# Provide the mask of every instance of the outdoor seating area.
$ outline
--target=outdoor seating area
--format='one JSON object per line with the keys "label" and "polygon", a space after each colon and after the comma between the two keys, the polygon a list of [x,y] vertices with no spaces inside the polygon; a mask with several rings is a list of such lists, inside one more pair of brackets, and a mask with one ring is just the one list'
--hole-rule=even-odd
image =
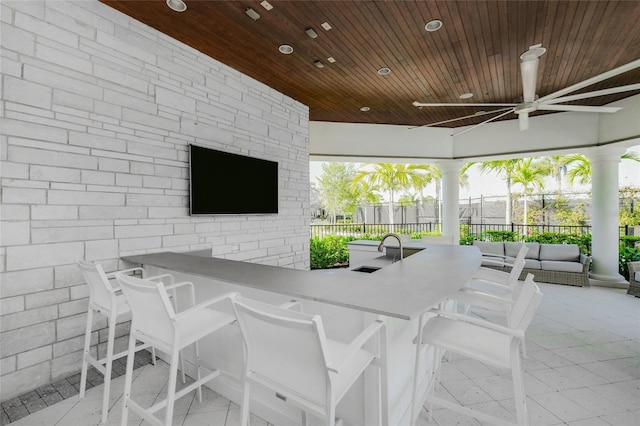
{"label": "outdoor seating area", "polygon": [[[487,261],[483,264],[491,268],[494,261],[512,263],[523,243],[530,248],[525,258],[525,264],[519,279],[524,279],[529,272],[534,275],[536,282],[542,282],[580,286],[589,286],[589,266],[592,258],[581,253],[579,247],[574,244],[542,244],[535,242],[522,243],[516,242],[496,242],[474,241],[473,245],[479,247]],[[495,266],[500,269],[504,269],[504,266]]]}
{"label": "outdoor seating area", "polygon": [[[640,316],[637,299],[625,294],[625,290],[599,287],[581,288],[540,283],[539,287],[545,295],[527,332],[528,357],[523,360],[524,380],[531,425],[631,425],[640,423],[640,410],[637,393],[640,382]],[[509,394],[508,378],[503,371],[451,353],[442,364],[441,387],[435,394],[470,407],[486,409],[498,415],[513,409],[513,400]],[[11,423],[16,426],[56,425],[65,426],[74,424],[95,425],[100,424],[103,384],[88,390],[85,399],[79,400],[77,394]],[[174,425],[190,425],[234,426],[239,424],[241,411],[238,406],[207,388],[203,388],[203,402],[198,402],[195,390],[181,399],[174,413]],[[159,360],[157,366],[147,364],[135,370],[133,386],[141,391],[149,402],[166,394],[169,365]],[[417,422],[421,425],[444,426],[459,423],[480,426],[479,422],[443,408],[435,408],[432,423],[427,423],[427,412],[423,408]],[[125,376],[112,380],[108,425],[119,425]],[[250,424],[268,426],[267,422],[252,414]],[[132,414],[129,424],[141,424],[140,418]],[[8,424],[7,407],[3,405],[3,424]]]}

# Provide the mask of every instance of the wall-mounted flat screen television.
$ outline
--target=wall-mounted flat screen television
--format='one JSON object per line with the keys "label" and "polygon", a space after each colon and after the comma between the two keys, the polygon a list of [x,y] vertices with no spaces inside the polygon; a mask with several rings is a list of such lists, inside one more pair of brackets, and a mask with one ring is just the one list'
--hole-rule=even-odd
{"label": "wall-mounted flat screen television", "polygon": [[254,214],[271,214],[278,213],[278,162],[271,161],[225,152],[194,145],[189,145],[190,183],[190,215]]}

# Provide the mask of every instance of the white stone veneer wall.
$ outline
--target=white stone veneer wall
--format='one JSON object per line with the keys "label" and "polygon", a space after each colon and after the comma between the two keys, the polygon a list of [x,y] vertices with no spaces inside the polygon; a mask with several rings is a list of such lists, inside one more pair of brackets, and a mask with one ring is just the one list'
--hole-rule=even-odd
{"label": "white stone veneer wall", "polygon": [[[74,263],[79,257],[102,263],[107,271],[123,267],[120,256],[142,253],[212,249],[213,256],[304,269],[309,268],[308,108],[260,83],[94,0],[1,2],[2,83],[1,174],[1,332],[1,401],[80,371],[88,292]],[[279,214],[208,217],[188,216],[188,142],[279,162]],[[117,333],[122,337],[128,332],[125,323]]]}

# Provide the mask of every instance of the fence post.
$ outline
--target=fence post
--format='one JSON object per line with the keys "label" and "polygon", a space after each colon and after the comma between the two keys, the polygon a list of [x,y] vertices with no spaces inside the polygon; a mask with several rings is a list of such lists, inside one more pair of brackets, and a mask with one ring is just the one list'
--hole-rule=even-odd
{"label": "fence post", "polygon": [[511,222],[511,232],[515,232],[515,226],[513,222]]}

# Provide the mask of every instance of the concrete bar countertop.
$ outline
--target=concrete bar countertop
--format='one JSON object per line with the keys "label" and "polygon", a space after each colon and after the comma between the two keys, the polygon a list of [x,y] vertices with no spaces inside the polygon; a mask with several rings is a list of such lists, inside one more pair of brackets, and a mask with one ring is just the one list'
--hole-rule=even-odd
{"label": "concrete bar countertop", "polygon": [[312,300],[367,312],[408,320],[414,319],[452,294],[464,285],[481,266],[481,254],[478,248],[473,246],[433,245],[419,243],[422,250],[401,261],[391,263],[372,273],[354,272],[352,268],[327,271],[306,271],[217,258],[204,257],[187,253],[168,252],[122,257],[125,261],[203,277],[293,297]]}

